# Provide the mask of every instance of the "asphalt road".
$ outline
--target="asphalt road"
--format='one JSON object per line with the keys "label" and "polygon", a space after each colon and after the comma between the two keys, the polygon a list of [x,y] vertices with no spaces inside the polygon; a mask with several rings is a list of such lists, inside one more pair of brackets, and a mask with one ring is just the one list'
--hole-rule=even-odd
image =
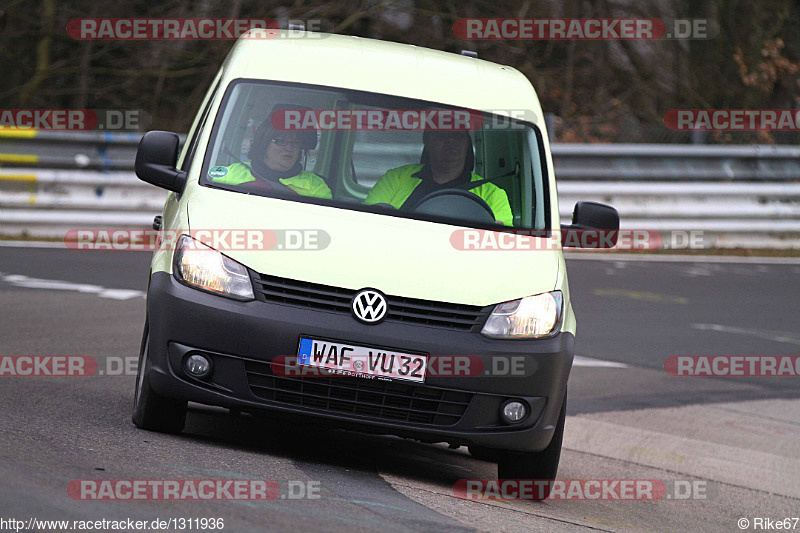
{"label": "asphalt road", "polygon": [[[775,519],[800,516],[800,389],[797,378],[676,378],[664,373],[664,358],[673,355],[797,355],[800,350],[798,323],[800,264],[568,260],[570,284],[579,325],[577,353],[584,358],[572,371],[564,451],[559,472],[560,479],[662,479],[671,497],[676,482],[704,487],[704,493],[688,499],[669,497],[654,501],[565,501],[523,502],[467,501],[454,497],[453,486],[459,479],[496,477],[496,465],[469,457],[465,449],[342,431],[321,431],[312,426],[234,416],[223,411],[193,405],[180,437],[137,430],[130,421],[135,375],[116,372],[119,362],[137,356],[144,314],[148,253],[102,252],[0,247],[1,355],[88,355],[97,358],[105,374],[82,378],[0,377],[0,519],[100,520],[207,517],[224,518],[224,531],[740,531],[736,521],[746,516],[751,532],[756,517]],[[73,479],[268,479],[278,481],[285,496],[291,483],[310,482],[319,487],[319,499],[278,499],[268,502],[174,502],[82,501],[71,498],[66,488]]]}

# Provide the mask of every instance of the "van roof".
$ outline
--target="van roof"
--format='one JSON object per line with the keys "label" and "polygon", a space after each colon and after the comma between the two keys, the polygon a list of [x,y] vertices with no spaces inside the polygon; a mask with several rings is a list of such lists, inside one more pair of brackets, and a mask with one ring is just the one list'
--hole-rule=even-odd
{"label": "van roof", "polygon": [[251,29],[239,39],[223,64],[224,76],[222,81],[224,85],[237,78],[252,78],[331,86],[406,97],[485,111],[525,111],[525,118],[541,127],[544,123],[538,98],[528,79],[514,68],[466,56],[420,47],[352,36],[290,30]]}

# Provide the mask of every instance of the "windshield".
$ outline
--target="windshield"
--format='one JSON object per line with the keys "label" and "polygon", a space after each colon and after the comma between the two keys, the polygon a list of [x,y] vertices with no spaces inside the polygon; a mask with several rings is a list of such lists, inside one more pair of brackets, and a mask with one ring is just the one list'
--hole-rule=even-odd
{"label": "windshield", "polygon": [[307,85],[245,80],[236,80],[228,88],[216,121],[202,171],[201,185],[246,193],[335,207],[472,227],[548,229],[549,211],[541,133],[532,124],[508,117],[510,112],[486,113],[386,95]]}

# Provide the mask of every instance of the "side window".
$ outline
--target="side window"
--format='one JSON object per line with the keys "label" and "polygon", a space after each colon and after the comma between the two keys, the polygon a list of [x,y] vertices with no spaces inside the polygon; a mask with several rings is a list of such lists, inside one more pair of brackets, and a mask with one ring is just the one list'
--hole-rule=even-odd
{"label": "side window", "polygon": [[[276,123],[268,124],[273,114],[286,109],[324,109],[332,107],[336,99],[318,90],[308,89],[302,90],[292,87],[278,87],[245,82],[239,82],[230,84],[217,120],[218,124],[209,154],[210,166],[229,166],[235,163],[251,163],[254,157],[263,157],[264,153],[258,155],[251,153],[257,132],[267,123],[267,128],[281,128],[279,122],[284,119],[281,113],[273,117]],[[325,167],[324,154],[321,148],[325,143],[324,134],[316,131],[316,141],[313,148],[303,148],[299,162],[304,170],[318,172]]]}
{"label": "side window", "polygon": [[184,158],[180,167],[181,170],[188,172],[191,163],[195,156],[197,145],[205,126],[212,105],[220,84],[220,80],[217,80],[213,90],[206,102],[205,107],[198,123],[192,133],[190,139],[188,139],[189,145]]}
{"label": "side window", "polygon": [[476,163],[476,173],[485,178],[494,179],[493,184],[505,191],[513,214],[513,220],[514,226],[520,226],[523,216],[523,205],[528,205],[523,202],[523,191],[519,188],[522,181],[517,173],[526,171],[527,167],[523,165],[523,154],[527,152],[523,148],[524,138],[515,131],[484,129],[475,135]]}
{"label": "side window", "polygon": [[356,184],[370,189],[386,171],[406,165],[419,163],[423,148],[422,139],[422,132],[416,131],[357,131],[355,137],[350,172],[350,178]]}

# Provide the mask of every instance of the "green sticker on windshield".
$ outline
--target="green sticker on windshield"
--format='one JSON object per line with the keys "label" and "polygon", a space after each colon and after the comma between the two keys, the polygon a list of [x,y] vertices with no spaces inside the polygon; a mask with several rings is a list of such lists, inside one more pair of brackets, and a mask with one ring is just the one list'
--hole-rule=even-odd
{"label": "green sticker on windshield", "polygon": [[208,175],[213,179],[224,177],[228,173],[228,169],[223,166],[215,166],[209,170]]}

